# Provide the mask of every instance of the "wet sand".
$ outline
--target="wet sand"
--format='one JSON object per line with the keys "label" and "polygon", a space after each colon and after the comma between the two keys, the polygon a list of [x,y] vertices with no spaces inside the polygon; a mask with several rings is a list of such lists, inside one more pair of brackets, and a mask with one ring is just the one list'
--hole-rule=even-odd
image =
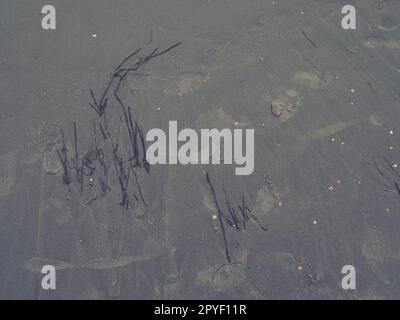
{"label": "wet sand", "polygon": [[[52,1],[57,10],[57,30],[48,32],[41,29],[40,3],[7,0],[0,3],[0,97],[2,115],[0,123],[0,299],[400,299],[400,220],[398,216],[400,179],[396,170],[400,160],[399,126],[400,60],[400,4],[396,1],[347,1],[357,8],[357,30],[345,31],[340,26],[342,1],[336,0],[216,1]],[[255,171],[250,177],[235,176],[233,166],[152,166],[149,173],[137,171],[146,204],[122,208],[118,177],[110,176],[110,190],[99,196],[99,185],[92,186],[87,179],[82,193],[76,181],[67,186],[63,181],[63,170],[56,151],[62,147],[60,129],[64,131],[66,148],[74,150],[73,122],[77,124],[80,157],[93,146],[92,125],[98,115],[89,106],[92,89],[98,97],[109,81],[114,68],[125,57],[140,46],[148,53],[155,48],[163,49],[182,41],[181,46],[143,65],[143,75],[128,77],[120,94],[145,132],[152,128],[168,128],[168,120],[177,120],[180,128],[255,128]],[[225,206],[223,188],[232,202],[245,198],[252,214],[244,229],[224,225],[231,264],[227,258],[217,207],[203,171],[210,174],[219,201]],[[113,116],[109,123],[112,136],[123,146],[129,143],[114,99],[108,107]],[[43,264],[53,264],[57,271],[57,290],[49,291],[39,289]],[[357,269],[357,290],[345,291],[340,287],[342,266],[351,264]],[[112,150],[107,141],[101,141],[112,171]]]}

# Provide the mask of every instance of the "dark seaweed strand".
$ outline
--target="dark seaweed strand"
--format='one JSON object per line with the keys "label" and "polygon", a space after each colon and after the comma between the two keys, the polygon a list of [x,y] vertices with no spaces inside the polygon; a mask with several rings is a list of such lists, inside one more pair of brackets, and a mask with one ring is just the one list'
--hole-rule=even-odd
{"label": "dark seaweed strand", "polygon": [[136,120],[134,125],[133,122],[131,112],[131,108],[129,107],[128,106],[129,125],[131,129],[132,134],[132,138],[131,140],[133,152],[133,156],[135,160],[135,166],[139,166],[140,168],[139,154],[138,143],[137,138],[138,140],[138,126]]}
{"label": "dark seaweed strand", "polygon": [[223,191],[225,199],[225,204],[228,211],[230,215],[231,219],[227,218],[226,219],[230,226],[234,228],[236,228],[236,224],[235,221],[236,219],[233,213],[231,208],[230,201],[228,199],[226,192],[226,191],[223,187]]}
{"label": "dark seaweed strand", "polygon": [[60,150],[56,150],[63,168],[63,182],[67,185],[71,184],[72,180],[69,173],[70,167],[68,159],[67,152],[68,151],[66,147],[65,138],[63,130],[60,130],[61,137],[62,147]]}
{"label": "dark seaweed strand", "polygon": [[120,170],[116,154],[114,154],[114,162],[115,168],[118,178],[120,186],[121,192],[121,201],[120,205],[125,207],[125,204],[127,200],[126,195],[126,191],[124,185],[124,180],[123,175],[120,171]]}
{"label": "dark seaweed strand", "polygon": [[[76,123],[75,120],[73,124],[74,126],[74,157],[73,159],[75,171],[76,171],[77,180],[82,186],[83,172],[83,165],[81,166],[78,165],[79,161],[78,149],[78,145],[77,140],[78,140],[77,135],[77,130]],[[81,185],[81,190],[83,189]]]}
{"label": "dark seaweed strand", "polygon": [[104,139],[107,140],[107,136],[103,128],[101,123],[98,123],[99,125],[100,130]]}
{"label": "dark seaweed strand", "polygon": [[111,189],[108,184],[108,170],[104,155],[104,153],[103,149],[98,147],[97,150],[98,156],[97,154],[97,159],[99,163],[103,169],[103,177],[99,177],[100,185],[103,192],[104,193]]}
{"label": "dark seaweed strand", "polygon": [[220,225],[223,238],[226,256],[228,263],[231,263],[231,259],[229,249],[227,238],[223,221],[222,216],[222,211],[219,205],[214,187],[211,182],[210,179],[209,174],[206,170],[205,174],[206,176],[206,180],[210,188],[211,192],[212,193],[214,202],[217,208],[217,211]]}
{"label": "dark seaweed strand", "polygon": [[77,137],[77,132],[76,123],[75,121],[73,122],[74,128],[74,159],[76,160],[74,160],[77,165],[78,162],[78,154]]}
{"label": "dark seaweed strand", "polygon": [[93,109],[94,109],[96,113],[100,116],[101,116],[101,113],[98,106],[97,101],[94,94],[92,90],[90,88],[91,99],[92,97],[93,103],[89,103],[89,106]]}
{"label": "dark seaweed strand", "polygon": [[117,70],[116,75],[120,75],[121,72],[126,72],[137,71],[141,65],[145,64],[147,62],[172,50],[182,44],[179,42],[162,51],[157,53],[157,52],[159,48],[155,48],[150,54],[144,57],[140,57],[134,64],[127,68],[121,68]]}
{"label": "dark seaweed strand", "polygon": [[60,150],[57,150],[57,152],[63,168],[63,182],[67,185],[71,184],[72,182],[72,180],[69,173],[69,164],[65,149]]}
{"label": "dark seaweed strand", "polygon": [[123,111],[124,116],[125,124],[127,128],[131,144],[133,154],[132,157],[130,155],[130,161],[134,160],[135,161],[133,166],[131,162],[131,166],[136,167],[137,165],[137,148],[135,148],[135,144],[134,129],[132,126],[132,122],[133,121],[129,120],[127,112],[125,106],[117,94],[116,97],[116,98],[121,107]]}
{"label": "dark seaweed strand", "polygon": [[146,150],[145,139],[143,133],[143,132],[140,126],[138,126],[139,132],[139,136],[142,148],[143,153],[142,162],[143,165],[147,173],[150,173],[150,165],[148,161],[147,162]]}
{"label": "dark seaweed strand", "polygon": [[142,65],[149,61],[156,56],[155,55],[155,54],[158,49],[159,48],[155,48],[150,54],[144,57],[139,57],[134,64],[127,68],[122,68],[118,70],[117,75],[118,76],[120,76],[120,73],[124,74],[125,77],[129,71],[137,71],[141,65]]}
{"label": "dark seaweed strand", "polygon": [[71,182],[71,180],[68,173],[68,168],[66,156],[63,153],[63,151],[57,150],[57,153],[58,155],[63,168],[63,180],[65,184],[70,184]]}
{"label": "dark seaweed strand", "polygon": [[81,162],[80,173],[80,191],[81,195],[83,193],[84,179],[84,162],[82,158]]}
{"label": "dark seaweed strand", "polygon": [[238,232],[241,229],[239,223],[239,221],[236,214],[236,209],[230,205],[230,201],[228,201],[229,203],[229,211],[232,217],[234,223],[234,227]]}
{"label": "dark seaweed strand", "polygon": [[242,207],[239,203],[238,207],[243,219],[242,222],[243,229],[246,229],[246,223],[249,219],[249,217],[246,212],[245,199],[244,194],[242,197]]}
{"label": "dark seaweed strand", "polygon": [[[145,142],[142,130],[138,122],[132,120],[131,111],[129,107],[129,119],[127,116],[125,108],[121,100],[118,95],[120,89],[128,75],[133,75],[132,71],[137,71],[142,65],[154,58],[162,55],[182,44],[179,42],[160,52],[157,47],[145,57],[139,57],[129,68],[123,68],[123,65],[142,50],[141,47],[126,57],[114,70],[112,76],[102,94],[100,100],[97,99],[93,90],[90,90],[91,101],[89,103],[90,106],[102,120],[97,123],[102,136],[105,140],[111,137],[108,127],[106,116],[106,109],[111,88],[117,81],[114,94],[123,109],[125,113],[125,121],[129,132],[134,155],[133,156],[134,164],[130,158],[131,165],[143,167],[149,172],[150,166],[146,158],[146,153]],[[84,181],[84,176],[93,176],[97,166],[91,166],[91,160],[84,157],[80,160],[79,153],[77,127],[76,121],[74,123],[74,154],[72,158],[73,167],[75,170],[77,180],[80,185],[80,192],[83,193]],[[123,161],[116,152],[118,147],[113,145],[114,151],[114,162],[121,185],[123,204],[127,207],[129,200],[127,192],[129,181],[131,166],[127,175],[124,168]],[[63,179],[64,183],[69,184],[73,182],[70,176],[70,166],[68,160],[67,150],[64,141],[63,149],[57,151],[59,157],[64,171]],[[102,188],[104,192],[110,189],[107,184],[107,178],[108,172],[107,167],[101,157],[104,157],[104,152],[98,148],[95,150],[97,159],[103,167],[104,179],[99,177]],[[147,206],[142,191],[135,172],[135,179],[136,179],[143,203]],[[93,123],[93,130],[95,145],[97,144],[97,135],[96,124]],[[138,197],[134,194],[137,201],[139,201]]]}
{"label": "dark seaweed strand", "polygon": [[128,209],[129,203],[129,197],[127,191],[127,189],[129,181],[130,172],[131,168],[129,166],[128,175],[125,172],[124,166],[123,165],[123,161],[118,155],[117,148],[118,150],[118,144],[115,144],[117,145],[113,148],[114,160],[115,168],[118,178],[122,195],[121,205],[127,209]]}
{"label": "dark seaweed strand", "polygon": [[398,183],[396,182],[395,181],[395,186],[398,193],[400,196],[400,187]]}
{"label": "dark seaweed strand", "polygon": [[[130,175],[130,173],[132,169],[131,167],[128,167],[128,173],[125,180],[125,186],[126,196],[128,199],[128,195],[127,191],[129,183]],[[128,201],[126,201],[125,209],[128,209],[129,205],[129,198]],[[121,166],[123,167],[123,165],[121,162]]]}
{"label": "dark seaweed strand", "polygon": [[383,157],[384,161],[385,161],[390,168],[390,169],[394,174],[395,175],[399,178],[400,178],[400,174],[397,172],[393,166],[384,155]]}
{"label": "dark seaweed strand", "polygon": [[94,140],[94,144],[96,147],[98,142],[97,139],[97,133],[96,126],[96,122],[92,120],[92,124],[93,136]]}
{"label": "dark seaweed strand", "polygon": [[300,28],[301,32],[305,38],[314,48],[318,48],[318,47],[311,39],[306,33],[304,30],[305,29],[301,29]]}
{"label": "dark seaweed strand", "polygon": [[157,57],[166,53],[181,45],[182,43],[183,42],[179,42],[175,44],[166,49],[165,50],[158,53],[153,56],[153,57]]}
{"label": "dark seaweed strand", "polygon": [[[142,48],[139,48],[122,60],[122,62],[114,69],[113,76],[110,80],[107,86],[103,92],[100,101],[98,102],[92,90],[89,90],[93,101],[90,105],[97,113],[99,116],[103,116],[105,128],[99,122],[100,129],[103,137],[105,140],[109,136],[107,127],[105,119],[105,110],[107,106],[107,95],[115,79],[117,79],[117,85],[114,91],[114,95],[117,99],[125,113],[124,105],[118,95],[119,90],[122,82],[127,76],[130,71],[138,70],[140,66],[154,58],[162,55],[166,53],[175,48],[182,43],[179,42],[162,51],[157,53],[158,48],[154,49],[150,54],[143,58],[140,57],[130,68],[126,69],[122,69],[123,64],[124,64],[131,58],[142,50]],[[135,148],[135,144],[137,144],[137,139],[133,135],[133,126],[131,122],[130,135],[131,139],[131,143],[133,147],[134,157],[134,166],[136,166],[140,163],[137,152],[139,151]],[[147,172],[149,172],[149,164],[146,159],[144,162],[145,156],[144,154],[143,160],[143,164]],[[141,142],[143,146],[143,141],[141,141]]]}
{"label": "dark seaweed strand", "polygon": [[232,206],[230,201],[227,198],[225,190],[224,191],[225,197],[227,201],[227,207],[230,214],[232,218],[234,223],[234,227],[239,231],[241,229],[240,227],[240,223],[238,219],[238,215],[236,214],[236,210],[234,206]]}
{"label": "dark seaweed strand", "polygon": [[140,184],[138,180],[137,174],[135,171],[134,174],[137,186],[138,186],[139,193],[143,203],[147,208],[148,206],[148,205],[145,200]]}
{"label": "dark seaweed strand", "polygon": [[118,80],[116,81],[118,81],[116,86],[113,92],[114,95],[116,95],[118,94],[122,83],[126,83],[123,81],[127,78],[128,72],[129,71],[126,71],[121,74],[123,75],[116,75],[114,79],[118,78]]}
{"label": "dark seaweed strand", "polygon": [[123,64],[124,64],[135,55],[140,52],[143,48],[140,48],[135,51],[122,60],[122,62],[115,68],[113,72],[113,76],[110,80],[107,86],[103,92],[99,102],[96,100],[92,90],[91,89],[91,93],[94,104],[89,104],[100,116],[104,113],[107,106],[107,101],[106,97],[115,79],[118,78],[117,88],[114,91],[114,93],[118,92],[121,83],[126,77],[130,71],[134,71],[138,70],[140,66],[154,58],[162,55],[179,46],[182,42],[179,42],[166,49],[161,52],[157,53],[158,48],[154,49],[150,54],[143,58],[139,58],[132,66],[126,69],[122,68]]}
{"label": "dark seaweed strand", "polygon": [[119,70],[126,61],[127,61],[142,50],[142,48],[140,48],[138,49],[126,57],[114,70]]}

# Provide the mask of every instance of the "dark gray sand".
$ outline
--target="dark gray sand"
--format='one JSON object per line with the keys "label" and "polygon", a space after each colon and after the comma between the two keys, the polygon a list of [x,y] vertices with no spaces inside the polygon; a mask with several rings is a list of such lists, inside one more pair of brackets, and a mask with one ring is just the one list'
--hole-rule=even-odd
{"label": "dark gray sand", "polygon": [[[400,298],[400,226],[397,164],[400,160],[400,2],[396,0],[359,0],[191,1],[119,0],[51,1],[57,10],[57,30],[44,32],[40,26],[42,1],[22,1],[2,0],[0,4],[0,298],[7,299],[394,299]],[[145,132],[152,128],[166,128],[169,120],[177,120],[180,128],[255,128],[255,172],[248,177],[235,176],[233,166],[152,166],[149,172],[136,170],[146,206],[136,190],[139,199],[126,209],[120,205],[121,195],[118,177],[110,175],[109,190],[102,195],[96,181],[91,183],[86,176],[82,193],[76,180],[67,186],[63,182],[63,170],[56,151],[62,148],[61,129],[65,134],[66,147],[72,156],[74,140],[73,122],[76,122],[80,159],[93,144],[92,123],[99,117],[89,106],[91,89],[99,96],[110,79],[111,73],[122,59],[139,47],[149,54],[153,48],[164,49],[177,42],[183,42],[179,47],[143,65],[141,72],[149,75],[127,77],[121,94]],[[213,197],[202,170],[208,171],[217,195],[224,206],[223,187],[231,201],[241,201],[243,195],[252,211],[245,228],[236,229],[225,223],[225,233],[230,260],[229,264]],[[351,3],[357,8],[357,30],[346,31],[341,28],[341,7]],[[53,264],[57,270],[57,289],[47,291],[40,288],[42,265]],[[357,289],[345,291],[341,287],[343,265],[354,265],[357,271]],[[128,142],[122,119],[115,113],[109,129],[123,148]],[[114,173],[112,150],[99,135],[110,168]],[[111,113],[120,108],[114,99],[107,106]]]}

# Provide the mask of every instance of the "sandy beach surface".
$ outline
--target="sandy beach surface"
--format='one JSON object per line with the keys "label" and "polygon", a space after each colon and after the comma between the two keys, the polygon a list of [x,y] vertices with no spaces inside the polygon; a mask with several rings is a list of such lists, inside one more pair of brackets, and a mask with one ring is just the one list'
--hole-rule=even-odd
{"label": "sandy beach surface", "polygon": [[[145,0],[51,1],[56,9],[57,30],[43,30],[41,25],[43,1],[23,1],[1,0],[0,11],[0,299],[400,299],[400,138],[400,2],[395,0],[277,0],[273,1],[207,0]],[[255,170],[250,176],[235,176],[234,165],[145,165],[141,136],[153,128],[168,129],[168,121],[176,120],[181,128],[255,129]],[[43,290],[40,285],[43,265],[53,265],[57,273],[57,290]],[[357,30],[343,30],[341,8],[348,3],[357,9]],[[341,269],[352,264],[357,272],[357,290],[343,290]],[[128,62],[140,67],[118,82],[118,63],[139,48],[143,49]],[[123,106],[110,91],[105,109],[100,96],[113,78],[112,91],[119,84],[118,94]],[[160,52],[179,42],[172,50],[145,61],[157,47]],[[68,160],[67,171],[63,165],[63,155]]]}

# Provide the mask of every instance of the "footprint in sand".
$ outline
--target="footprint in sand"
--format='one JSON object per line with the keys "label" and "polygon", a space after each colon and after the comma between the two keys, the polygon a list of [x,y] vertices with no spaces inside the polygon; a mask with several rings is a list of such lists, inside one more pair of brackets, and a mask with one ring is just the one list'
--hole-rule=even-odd
{"label": "footprint in sand", "polygon": [[395,252],[387,245],[376,237],[377,236],[372,236],[372,240],[370,236],[370,239],[362,245],[361,250],[364,257],[366,258],[371,269],[382,282],[388,286],[391,282],[391,275],[387,271],[387,266],[396,263],[396,265],[399,265],[399,255]]}
{"label": "footprint in sand", "polygon": [[390,15],[383,15],[380,20],[378,28],[384,31],[392,31],[398,29],[400,26],[399,20],[398,22],[397,20]]}
{"label": "footprint in sand", "polygon": [[272,114],[279,118],[281,121],[285,121],[292,117],[294,113],[302,103],[303,98],[299,92],[292,89],[285,92],[287,93],[280,95],[272,99],[268,96],[264,96],[265,101],[270,104]]}
{"label": "footprint in sand", "polygon": [[216,290],[221,292],[231,290],[234,288],[244,284],[246,280],[247,252],[244,248],[240,248],[236,254],[235,261],[231,264],[220,264],[208,265],[198,271],[196,278],[196,285],[203,286],[212,286]]}
{"label": "footprint in sand", "polygon": [[355,125],[356,125],[360,122],[356,120],[351,120],[347,122],[341,121],[333,123],[319,129],[308,132],[305,134],[300,136],[300,140],[304,141],[313,140],[319,140],[332,136],[337,133]]}
{"label": "footprint in sand", "polygon": [[[277,97],[272,99],[268,96],[264,96],[264,100],[270,102],[272,114],[279,118],[281,121],[285,121],[292,117],[297,109],[301,105],[303,101],[303,97],[299,91],[293,89],[289,89],[283,94],[278,95]],[[313,89],[319,89],[324,87],[330,84],[334,80],[334,76],[328,73],[313,72],[299,71],[293,76],[292,81],[298,85]]]}
{"label": "footprint in sand", "polygon": [[196,90],[202,87],[210,78],[208,74],[198,71],[200,72],[187,72],[183,73],[177,77],[174,81],[169,82],[169,83],[165,88],[165,93],[170,95],[174,95],[178,94],[180,96],[184,96],[192,93]]}
{"label": "footprint in sand", "polygon": [[371,241],[365,242],[362,246],[362,252],[365,258],[369,260],[377,260],[381,261],[385,259],[397,259],[398,255],[394,252],[391,249],[391,248],[386,245],[382,242],[378,240],[373,240],[375,241]]}
{"label": "footprint in sand", "polygon": [[[279,295],[289,296],[298,290],[298,277],[303,274],[297,270],[299,263],[293,254],[285,251],[271,252],[262,251],[249,257],[248,266],[246,274],[247,281],[252,285],[262,294],[270,294],[269,288],[264,286],[265,282],[259,280],[259,274],[263,275],[264,279],[268,279],[268,284],[272,287],[276,286],[279,288]],[[285,284],[282,288],[276,285],[282,284],[283,278]]]}
{"label": "footprint in sand", "polygon": [[256,200],[255,207],[255,211],[259,217],[266,217],[271,215],[272,211],[275,206],[277,202],[276,196],[271,192],[271,191],[264,187],[260,189],[257,195]]}
{"label": "footprint in sand", "polygon": [[249,126],[248,120],[242,117],[235,119],[226,111],[224,109],[223,105],[216,105],[212,110],[205,113],[201,114],[196,124],[198,128],[245,128]]}
{"label": "footprint in sand", "polygon": [[57,152],[57,150],[61,150],[62,146],[57,144],[53,144],[48,146],[46,151],[45,151],[43,156],[42,167],[45,172],[49,174],[59,174],[61,173],[63,168]]}
{"label": "footprint in sand", "polygon": [[400,49],[400,40],[385,40],[374,37],[368,37],[362,41],[363,46],[369,48],[377,48],[396,49]]}
{"label": "footprint in sand", "polygon": [[334,76],[328,73],[310,72],[300,71],[295,74],[292,80],[297,83],[313,89],[318,89],[324,87],[328,85],[333,81],[334,77]]}
{"label": "footprint in sand", "polygon": [[149,254],[144,254],[136,256],[126,256],[120,257],[116,259],[102,258],[84,262],[70,262],[59,260],[45,258],[39,257],[34,257],[30,259],[23,262],[22,266],[25,270],[38,273],[41,272],[42,266],[49,264],[54,266],[56,270],[75,269],[86,269],[103,270],[123,267],[137,262],[148,261],[162,256],[162,253],[151,253]]}

